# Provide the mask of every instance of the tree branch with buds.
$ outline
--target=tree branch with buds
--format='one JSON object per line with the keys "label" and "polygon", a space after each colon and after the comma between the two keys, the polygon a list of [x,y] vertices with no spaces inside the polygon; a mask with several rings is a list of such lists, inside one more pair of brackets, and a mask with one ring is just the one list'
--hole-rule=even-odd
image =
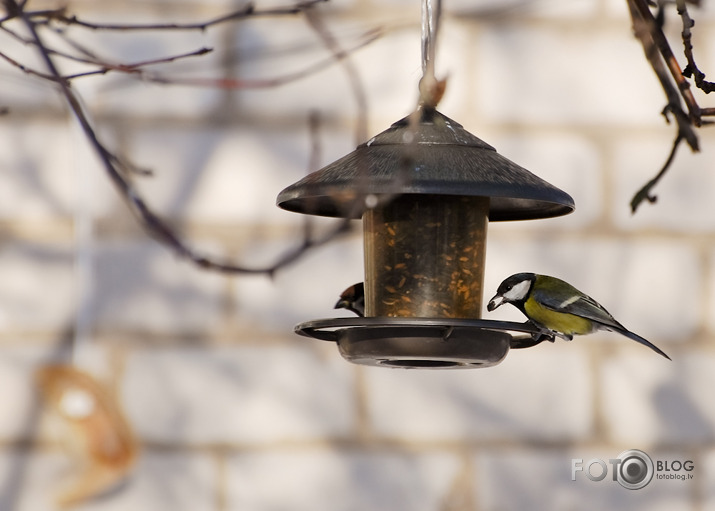
{"label": "tree branch with buds", "polygon": [[705,74],[696,66],[693,54],[692,37],[693,21],[689,14],[685,0],[676,0],[677,10],[683,23],[682,37],[685,55],[688,63],[685,69],[681,69],[668,40],[663,31],[666,3],[659,4],[657,15],[654,15],[647,0],[627,0],[632,22],[634,35],[640,41],[646,56],[666,95],[667,103],[662,113],[668,123],[673,119],[677,128],[672,148],[664,165],[653,179],[649,181],[635,194],[630,204],[633,214],[644,201],[655,203],[658,197],[651,192],[666,173],[674,160],[679,145],[684,142],[695,152],[699,151],[699,140],[695,129],[712,122],[703,118],[715,115],[715,108],[701,108],[697,102],[691,88],[690,78],[694,79],[695,86],[707,94],[715,89],[712,83],[704,80]]}

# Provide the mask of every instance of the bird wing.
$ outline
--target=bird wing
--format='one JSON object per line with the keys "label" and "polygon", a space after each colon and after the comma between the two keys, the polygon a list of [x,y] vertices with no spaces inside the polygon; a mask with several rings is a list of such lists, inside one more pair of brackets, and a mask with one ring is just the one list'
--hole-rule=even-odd
{"label": "bird wing", "polygon": [[542,306],[554,311],[582,317],[592,321],[601,328],[614,331],[648,347],[664,357],[670,360],[669,356],[653,344],[644,338],[630,331],[613,318],[611,314],[601,305],[593,299],[564,282],[557,286],[549,286],[544,290],[533,290],[533,298],[539,302]]}
{"label": "bird wing", "polygon": [[565,289],[561,292],[556,292],[552,289],[545,292],[544,291],[534,290],[533,294],[535,299],[543,306],[554,311],[564,313],[571,314],[588,319],[607,329],[626,330],[603,306],[590,297],[569,286],[571,289]]}

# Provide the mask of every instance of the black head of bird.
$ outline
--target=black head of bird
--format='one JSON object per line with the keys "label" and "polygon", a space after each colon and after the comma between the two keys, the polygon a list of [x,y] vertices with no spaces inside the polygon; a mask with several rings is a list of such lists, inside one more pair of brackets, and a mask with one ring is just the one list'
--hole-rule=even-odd
{"label": "black head of bird", "polygon": [[488,303],[487,308],[490,312],[507,302],[515,306],[536,326],[567,340],[571,340],[574,335],[583,335],[599,330],[606,330],[616,332],[648,347],[666,358],[671,359],[664,352],[642,337],[630,331],[613,318],[607,310],[592,298],[578,290],[563,280],[553,277],[531,273],[517,273],[504,280],[497,289],[497,293]]}
{"label": "black head of bird", "polygon": [[364,298],[364,283],[360,282],[349,287],[342,292],[339,299],[333,308],[338,309],[342,308],[350,311],[361,317],[364,316],[365,303]]}

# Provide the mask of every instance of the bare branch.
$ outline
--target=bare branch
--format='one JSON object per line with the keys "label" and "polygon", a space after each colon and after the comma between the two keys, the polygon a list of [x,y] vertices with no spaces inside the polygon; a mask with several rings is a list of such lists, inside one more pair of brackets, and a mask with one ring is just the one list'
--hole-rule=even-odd
{"label": "bare branch", "polygon": [[682,36],[684,48],[684,53],[688,63],[683,71],[683,75],[687,77],[693,77],[697,87],[706,93],[709,93],[715,90],[715,83],[711,82],[705,80],[705,74],[696,65],[693,53],[692,36],[691,28],[694,26],[695,22],[689,15],[685,0],[677,0],[677,9],[678,13],[681,17],[683,27],[682,32]]}
{"label": "bare branch", "polygon": [[45,45],[32,18],[23,12],[21,6],[14,0],[4,0],[9,12],[24,22],[49,71],[49,78],[59,85],[61,92],[91,145],[99,157],[109,177],[123,198],[148,234],[169,247],[179,256],[187,259],[202,268],[228,273],[243,274],[266,274],[271,276],[278,270],[294,262],[309,249],[323,245],[349,230],[351,226],[350,220],[346,219],[339,222],[330,230],[321,237],[315,238],[310,235],[310,230],[306,228],[306,234],[299,244],[282,255],[272,265],[254,268],[238,265],[204,256],[196,252],[186,244],[172,228],[150,209],[147,203],[124,175],[121,169],[127,170],[126,164],[110,152],[100,140],[83,109],[68,80],[61,76],[50,52]]}
{"label": "bare branch", "polygon": [[343,50],[335,38],[326,27],[320,15],[315,9],[310,8],[305,10],[305,18],[310,26],[321,39],[323,43],[332,54],[335,61],[341,62],[348,77],[351,89],[357,105],[356,143],[359,144],[363,142],[367,139],[367,99],[360,78],[359,74],[352,61],[348,58],[350,53]]}
{"label": "bare branch", "polygon": [[[174,85],[181,85],[201,87],[210,87],[222,89],[247,89],[279,87],[307,77],[317,73],[344,59],[353,52],[365,47],[382,36],[382,29],[376,28],[364,34],[364,39],[348,49],[318,62],[298,71],[275,77],[259,79],[208,78],[172,77],[160,74],[144,72],[139,75],[143,80],[159,84]],[[358,100],[359,105],[362,100]],[[362,106],[358,109],[362,111]]]}
{"label": "bare branch", "polygon": [[53,75],[41,72],[29,67],[22,64],[8,55],[0,51],[0,59],[4,60],[24,73],[40,78],[47,80],[53,81],[56,79]]}
{"label": "bare branch", "polygon": [[[98,66],[99,69],[63,76],[64,80],[71,80],[76,78],[106,74],[111,71],[115,71],[132,74],[141,73],[141,68],[153,65],[168,63],[191,57],[202,56],[213,51],[213,48],[203,48],[187,53],[126,64],[112,64],[102,60],[85,48],[81,47],[67,38],[64,34],[59,34],[85,57],[74,55],[54,49],[45,47],[45,51],[50,55],[64,58],[82,64]],[[54,76],[26,67],[5,53],[0,52],[0,57],[24,72],[48,80],[55,80]],[[6,26],[0,25],[0,29],[11,36],[22,44],[36,46],[36,41],[21,36]]]}
{"label": "bare branch", "polygon": [[213,48],[204,48],[177,55],[166,57],[147,60],[134,63],[124,64],[115,64],[103,63],[101,68],[89,71],[64,76],[64,80],[70,80],[78,78],[99,75],[103,75],[113,71],[129,74],[140,74],[143,76],[143,68],[154,65],[173,62],[192,57],[202,56],[212,52]]}
{"label": "bare branch", "polygon": [[686,104],[691,118],[697,121],[699,117],[699,107],[690,89],[690,85],[683,75],[682,71],[674,55],[666,37],[649,8],[646,0],[629,0],[630,5],[634,6],[644,23],[652,39],[670,72],[673,79],[677,85],[681,95]]}
{"label": "bare branch", "polygon": [[67,16],[63,10],[50,11],[46,18],[70,25],[75,25],[94,30],[138,31],[153,30],[180,30],[203,31],[210,27],[224,23],[254,17],[295,15],[303,12],[317,4],[328,0],[304,0],[293,5],[260,10],[250,3],[243,7],[227,14],[201,22],[193,23],[161,23],[139,24],[124,23],[120,24],[109,24],[95,23],[82,20],[75,16]]}
{"label": "bare branch", "polygon": [[[699,151],[699,141],[695,128],[702,125],[703,110],[698,105],[690,89],[690,85],[682,72],[659,23],[652,14],[646,0],[628,0],[634,33],[641,43],[646,56],[666,95],[668,102],[663,112],[666,121],[670,123],[670,114],[675,120],[677,130],[672,149],[667,160],[656,176],[643,186],[634,196],[630,203],[633,214],[644,200],[653,203],[657,199],[651,192],[670,167],[673,161],[678,147],[685,140],[693,151]],[[683,108],[683,100],[688,107],[687,113]],[[705,115],[713,115],[708,108]]]}
{"label": "bare branch", "polygon": [[665,163],[657,175],[653,178],[636,193],[630,203],[632,213],[635,213],[640,204],[645,200],[651,203],[655,203],[657,200],[657,196],[651,194],[652,190],[655,186],[665,174],[674,160],[677,149],[684,138],[679,135],[675,139],[670,153]]}

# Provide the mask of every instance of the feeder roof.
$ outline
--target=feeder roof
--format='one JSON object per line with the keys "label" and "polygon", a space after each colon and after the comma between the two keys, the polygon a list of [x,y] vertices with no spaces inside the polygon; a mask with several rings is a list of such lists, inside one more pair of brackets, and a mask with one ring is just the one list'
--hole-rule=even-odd
{"label": "feeder roof", "polygon": [[489,220],[493,221],[538,219],[564,215],[574,211],[574,201],[569,195],[499,154],[493,147],[467,131],[458,123],[434,110],[422,109],[394,123],[391,127],[359,146],[356,150],[284,189],[277,197],[278,206],[289,211],[322,216],[359,218],[366,209],[366,197],[373,195],[423,194],[461,196],[482,196],[490,198]]}

